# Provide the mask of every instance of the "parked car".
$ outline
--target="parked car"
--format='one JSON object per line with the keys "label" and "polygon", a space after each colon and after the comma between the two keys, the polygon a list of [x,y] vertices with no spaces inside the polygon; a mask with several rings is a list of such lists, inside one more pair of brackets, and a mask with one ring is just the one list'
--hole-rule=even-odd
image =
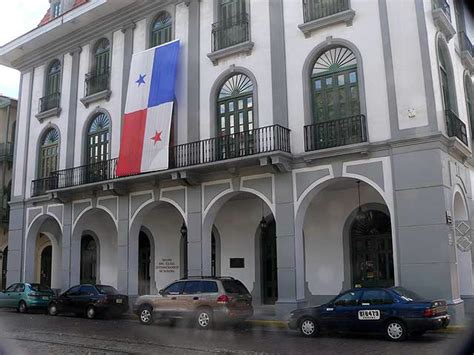
{"label": "parked car", "polygon": [[61,313],[73,313],[77,315],[84,315],[91,320],[98,315],[113,316],[118,316],[124,313],[128,310],[128,296],[120,294],[114,287],[105,285],[93,285],[86,284],[82,285],[74,286],[49,302],[48,311],[50,315],[55,316]]}
{"label": "parked car", "polygon": [[0,308],[16,308],[21,313],[27,313],[29,309],[40,308],[46,309],[49,302],[54,296],[54,292],[49,287],[34,283],[15,283],[0,292]]}
{"label": "parked car", "polygon": [[134,306],[134,311],[139,317],[140,322],[145,325],[152,324],[155,318],[168,319],[173,323],[177,319],[190,319],[194,321],[196,326],[201,329],[211,328],[214,322],[241,322],[253,315],[252,298],[248,290],[240,281],[230,277],[201,277],[199,278],[191,278],[175,281],[155,295],[140,296]]}
{"label": "parked car", "polygon": [[390,288],[357,288],[342,293],[331,301],[320,306],[296,310],[290,313],[289,324],[289,329],[299,329],[304,336],[315,336],[325,331],[350,332],[363,332],[370,333],[375,332],[384,333],[389,340],[396,341],[401,341],[408,335],[421,336],[428,330],[433,330],[447,327],[450,321],[445,300],[427,300],[402,287],[392,287]]}

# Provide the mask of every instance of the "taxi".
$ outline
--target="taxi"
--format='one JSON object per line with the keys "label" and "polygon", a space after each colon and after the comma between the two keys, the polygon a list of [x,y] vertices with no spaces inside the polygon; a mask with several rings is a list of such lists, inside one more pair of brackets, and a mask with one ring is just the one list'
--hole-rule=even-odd
{"label": "taxi", "polygon": [[450,319],[447,313],[446,300],[427,300],[402,287],[392,287],[390,288],[355,288],[342,293],[331,301],[320,306],[300,309],[291,312],[288,324],[290,329],[299,330],[305,336],[309,337],[316,336],[323,332],[348,332],[383,333],[389,340],[398,341],[405,339],[408,335],[421,336],[428,330],[434,330],[447,327]]}

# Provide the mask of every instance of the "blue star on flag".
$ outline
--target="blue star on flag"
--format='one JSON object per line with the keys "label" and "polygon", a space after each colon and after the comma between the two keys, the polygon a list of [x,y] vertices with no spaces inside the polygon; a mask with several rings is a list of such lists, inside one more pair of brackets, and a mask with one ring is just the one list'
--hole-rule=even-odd
{"label": "blue star on flag", "polygon": [[146,74],[139,74],[139,78],[136,81],[136,82],[138,85],[139,87],[141,84],[145,84],[145,80],[144,80],[146,76]]}

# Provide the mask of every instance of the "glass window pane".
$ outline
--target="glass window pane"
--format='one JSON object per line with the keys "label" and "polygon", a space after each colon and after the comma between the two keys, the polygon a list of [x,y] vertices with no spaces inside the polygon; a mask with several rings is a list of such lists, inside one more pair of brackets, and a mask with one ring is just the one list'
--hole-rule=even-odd
{"label": "glass window pane", "polygon": [[241,99],[239,100],[238,101],[238,109],[241,110],[243,109],[243,100]]}
{"label": "glass window pane", "polygon": [[231,127],[234,126],[234,115],[230,115],[229,117],[230,121],[230,125]]}
{"label": "glass window pane", "polygon": [[352,85],[353,84],[357,82],[357,76],[356,72],[350,72],[349,75],[349,81]]}
{"label": "glass window pane", "polygon": [[221,104],[220,107],[220,112],[221,114],[225,113],[225,104]]}
{"label": "glass window pane", "polygon": [[247,116],[248,114],[248,122],[251,123],[253,122],[253,111],[248,111]]}
{"label": "glass window pane", "polygon": [[250,96],[247,100],[247,107],[249,108],[253,107],[253,98],[251,97]]}
{"label": "glass window pane", "polygon": [[320,90],[321,88],[321,80],[317,80],[314,82],[314,86],[316,90]]}
{"label": "glass window pane", "polygon": [[244,114],[245,113],[241,112],[239,114],[239,124],[243,124],[244,120]]}
{"label": "glass window pane", "polygon": [[338,74],[338,85],[340,86],[344,85],[345,81],[345,76],[344,74],[340,74],[339,76]]}
{"label": "glass window pane", "polygon": [[201,293],[216,293],[218,292],[218,288],[216,282],[212,281],[201,281]]}
{"label": "glass window pane", "polygon": [[200,292],[200,281],[189,281],[185,283],[185,288],[184,286],[183,294],[196,294]]}
{"label": "glass window pane", "polygon": [[328,77],[327,79],[326,77],[326,86],[328,87],[332,86],[332,77]]}
{"label": "glass window pane", "polygon": [[221,128],[225,128],[226,126],[226,121],[224,116],[222,116],[221,119]]}
{"label": "glass window pane", "polygon": [[229,112],[233,112],[234,110],[234,102],[229,102],[228,108],[229,106]]}

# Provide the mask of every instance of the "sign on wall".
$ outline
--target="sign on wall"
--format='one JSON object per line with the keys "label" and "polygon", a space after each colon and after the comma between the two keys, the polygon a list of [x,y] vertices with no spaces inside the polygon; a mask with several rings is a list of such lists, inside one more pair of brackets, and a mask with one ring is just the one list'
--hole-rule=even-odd
{"label": "sign on wall", "polygon": [[173,273],[179,270],[179,267],[172,258],[162,258],[158,263],[157,267],[156,265],[156,271],[157,269],[159,273]]}

